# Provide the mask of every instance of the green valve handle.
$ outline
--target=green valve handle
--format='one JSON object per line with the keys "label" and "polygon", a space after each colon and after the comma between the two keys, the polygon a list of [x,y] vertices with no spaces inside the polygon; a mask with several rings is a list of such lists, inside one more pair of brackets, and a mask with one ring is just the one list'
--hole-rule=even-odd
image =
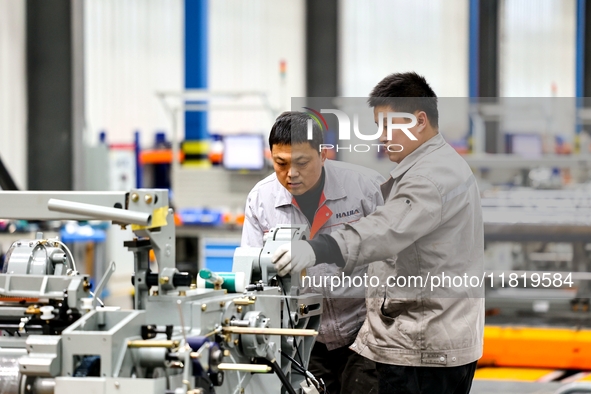
{"label": "green valve handle", "polygon": [[203,269],[199,271],[199,276],[203,279],[209,282],[215,286],[215,285],[219,285],[221,286],[224,282],[224,278],[208,269]]}
{"label": "green valve handle", "polygon": [[221,286],[222,289],[226,289],[230,293],[242,293],[245,289],[245,274],[242,272],[235,272],[237,273],[227,272],[215,273],[208,269],[200,270],[197,282],[197,287],[210,289],[215,288],[216,284]]}

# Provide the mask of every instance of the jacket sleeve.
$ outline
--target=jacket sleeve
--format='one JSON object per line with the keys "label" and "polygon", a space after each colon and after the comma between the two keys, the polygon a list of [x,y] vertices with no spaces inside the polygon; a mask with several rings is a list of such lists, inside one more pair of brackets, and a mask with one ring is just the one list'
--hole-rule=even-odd
{"label": "jacket sleeve", "polygon": [[377,261],[395,258],[397,254],[411,245],[417,240],[433,231],[440,225],[442,218],[442,200],[440,192],[430,180],[422,176],[403,177],[398,186],[391,192],[395,193],[384,205],[377,208],[375,212],[344,228],[330,234],[338,244],[345,262],[345,274],[351,273],[355,267]]}
{"label": "jacket sleeve", "polygon": [[242,247],[263,247],[263,242],[264,232],[260,224],[260,220],[256,213],[258,212],[257,205],[257,194],[251,191],[247,198],[245,209],[245,216],[242,233],[241,244]]}
{"label": "jacket sleeve", "polygon": [[366,183],[367,190],[365,191],[366,199],[361,202],[364,212],[364,217],[370,214],[376,210],[378,206],[384,205],[384,200],[381,191],[381,184],[385,182],[385,179],[380,175],[376,173],[376,176]]}

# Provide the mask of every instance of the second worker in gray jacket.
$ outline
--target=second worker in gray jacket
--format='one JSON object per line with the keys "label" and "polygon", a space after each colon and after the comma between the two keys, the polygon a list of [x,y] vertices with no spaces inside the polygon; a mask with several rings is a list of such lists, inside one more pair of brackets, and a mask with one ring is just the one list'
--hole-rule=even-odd
{"label": "second worker in gray jacket", "polygon": [[[387,152],[390,161],[398,163],[389,180],[381,187],[385,203],[370,215],[331,233],[309,241],[296,241],[280,246],[273,257],[279,273],[298,272],[325,261],[336,261],[348,273],[354,269],[372,262],[369,274],[380,278],[380,283],[369,289],[367,320],[352,348],[376,362],[380,394],[469,394],[477,360],[482,356],[484,320],[484,300],[481,285],[484,278],[484,254],[483,223],[479,192],[474,176],[465,160],[438,133],[437,97],[424,78],[412,72],[387,76],[374,88],[368,101],[374,112],[376,123],[384,123],[384,129],[380,141],[387,147],[398,147]],[[410,124],[406,130],[387,128],[388,121],[397,124]]]}

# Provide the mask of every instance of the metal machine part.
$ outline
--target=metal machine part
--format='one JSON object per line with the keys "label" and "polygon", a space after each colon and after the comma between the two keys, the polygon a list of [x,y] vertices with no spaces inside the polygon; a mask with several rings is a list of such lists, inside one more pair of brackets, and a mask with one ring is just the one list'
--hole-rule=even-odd
{"label": "metal machine part", "polygon": [[53,275],[65,275],[70,272],[76,271],[72,255],[67,246],[62,243],[57,239],[44,239],[42,233],[38,233],[36,239],[32,240],[21,240],[13,243],[6,254],[5,261],[2,272],[4,274]]}
{"label": "metal machine part", "polygon": [[[0,305],[0,322],[7,318],[14,330],[26,329],[26,337],[10,337],[0,341],[0,356],[7,359],[4,369],[11,380],[9,393],[28,394],[70,394],[88,390],[99,393],[142,392],[149,393],[208,394],[260,393],[299,392],[322,311],[321,296],[299,294],[299,278],[277,278],[269,255],[282,243],[308,236],[305,227],[283,226],[273,231],[263,248],[241,248],[235,253],[233,273],[211,273],[211,278],[225,278],[226,287],[194,288],[191,277],[176,270],[174,256],[174,224],[166,190],[137,189],[121,195],[113,194],[94,196],[84,193],[58,193],[42,192],[38,198],[50,204],[54,211],[40,212],[41,218],[109,218],[120,224],[130,224],[137,238],[124,244],[134,255],[135,309],[127,311],[96,305],[96,297],[90,298],[86,278],[73,271],[50,269],[55,259],[31,249],[24,270],[26,250],[19,250],[11,265],[24,272],[0,274],[0,295],[28,300],[25,304],[15,303]],[[149,254],[153,249],[159,269],[151,272]],[[4,195],[0,191],[0,200],[18,201],[16,194]],[[103,286],[116,267],[112,263],[99,287]],[[22,199],[29,200],[36,198],[28,191]],[[281,352],[292,359],[281,358]],[[33,322],[39,327],[32,332]],[[58,255],[55,249],[49,256]],[[23,213],[23,206],[15,210]],[[56,322],[67,323],[57,327]]]}
{"label": "metal machine part", "polygon": [[[44,239],[42,233],[38,233],[35,240],[21,240],[13,243],[7,254],[0,280],[0,295],[4,298],[0,303],[0,328],[5,338],[10,337],[13,342],[18,343],[27,339],[29,335],[37,334],[56,335],[79,318],[84,313],[83,300],[90,295],[90,286],[88,277],[77,273],[75,263],[69,249],[57,239]],[[2,350],[10,346],[1,346]]]}
{"label": "metal machine part", "polygon": [[2,356],[0,359],[0,394],[19,394],[19,385],[21,377],[19,371],[18,360],[17,358],[7,357]]}

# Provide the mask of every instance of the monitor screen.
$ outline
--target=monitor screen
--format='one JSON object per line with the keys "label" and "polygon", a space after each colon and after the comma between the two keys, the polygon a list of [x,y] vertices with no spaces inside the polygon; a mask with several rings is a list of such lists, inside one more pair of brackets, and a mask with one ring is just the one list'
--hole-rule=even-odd
{"label": "monitor screen", "polygon": [[264,147],[263,136],[259,134],[252,134],[248,135],[227,135],[223,137],[223,143],[224,147],[223,154],[223,167],[230,170],[260,170],[264,169]]}
{"label": "monitor screen", "polygon": [[543,152],[543,148],[542,143],[541,136],[537,134],[513,134],[510,143],[510,149],[509,153],[511,153],[527,158],[536,158],[541,156]]}

